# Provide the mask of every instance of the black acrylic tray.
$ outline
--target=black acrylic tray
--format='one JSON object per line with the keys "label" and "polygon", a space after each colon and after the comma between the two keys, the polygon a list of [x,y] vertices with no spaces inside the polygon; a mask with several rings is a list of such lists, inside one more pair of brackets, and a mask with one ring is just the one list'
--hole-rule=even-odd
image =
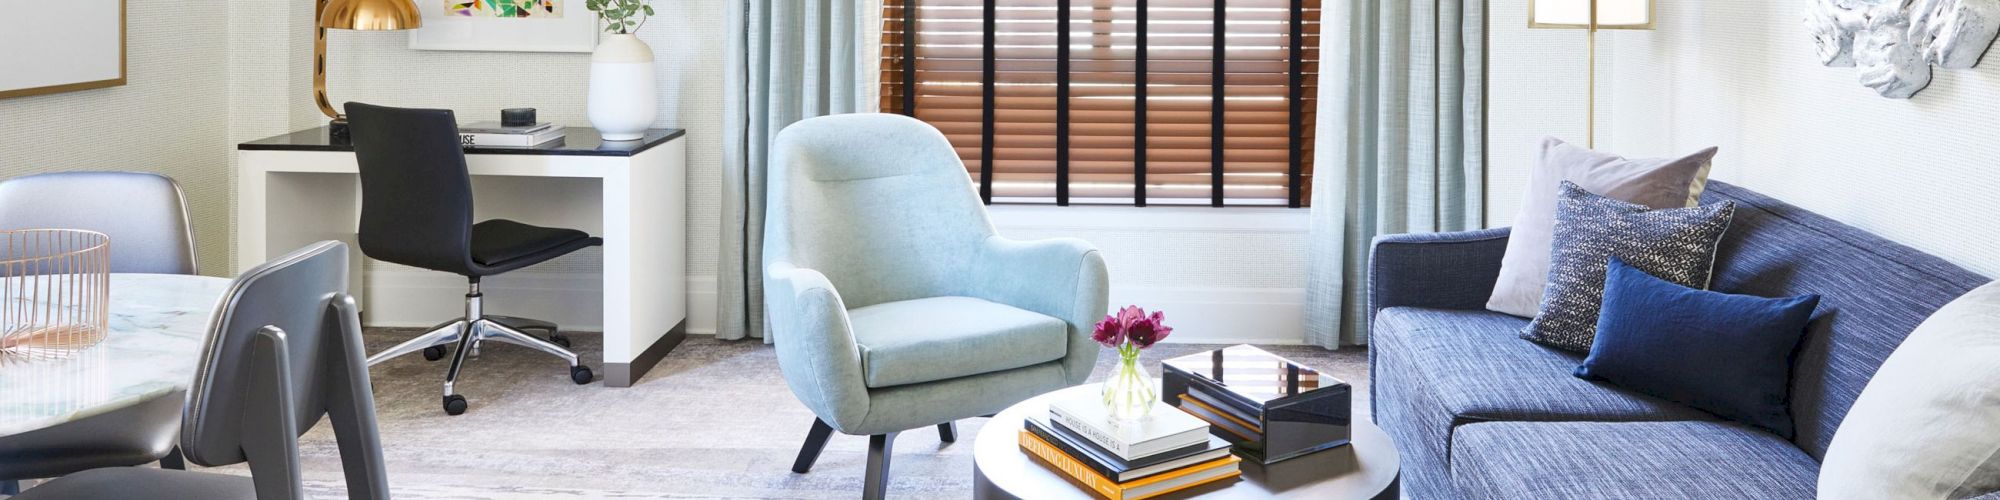
{"label": "black acrylic tray", "polygon": [[1163,363],[1163,401],[1212,423],[1211,433],[1233,443],[1241,457],[1268,464],[1347,444],[1351,438],[1352,396],[1350,384],[1310,368],[1246,344],[1168,360]]}

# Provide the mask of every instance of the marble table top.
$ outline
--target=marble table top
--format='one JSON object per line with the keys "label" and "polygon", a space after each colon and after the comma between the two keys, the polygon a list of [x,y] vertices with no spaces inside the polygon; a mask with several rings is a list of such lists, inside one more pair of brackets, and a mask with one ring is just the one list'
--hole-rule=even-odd
{"label": "marble table top", "polygon": [[0,353],[0,437],[40,429],[138,402],[156,395],[185,388],[191,382],[213,310],[230,283],[228,279],[199,276],[137,274],[112,274],[110,278],[108,336],[102,343],[60,359],[34,358]]}

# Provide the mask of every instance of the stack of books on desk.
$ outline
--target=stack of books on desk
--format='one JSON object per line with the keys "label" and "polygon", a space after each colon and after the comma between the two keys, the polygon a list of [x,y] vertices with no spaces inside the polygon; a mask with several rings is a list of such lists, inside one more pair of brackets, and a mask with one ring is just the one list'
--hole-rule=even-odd
{"label": "stack of books on desk", "polygon": [[1238,477],[1240,459],[1231,455],[1226,441],[1210,436],[1209,424],[1161,403],[1148,419],[1137,422],[1113,421],[1098,397],[1088,396],[1052,402],[1048,416],[1027,417],[1019,437],[1021,447],[1063,476],[1100,497],[1116,500],[1140,500]]}
{"label": "stack of books on desk", "polygon": [[525,147],[538,145],[565,137],[565,126],[545,122],[519,126],[506,126],[497,121],[486,121],[460,125],[459,130],[462,147],[488,147],[492,146],[513,147]]}

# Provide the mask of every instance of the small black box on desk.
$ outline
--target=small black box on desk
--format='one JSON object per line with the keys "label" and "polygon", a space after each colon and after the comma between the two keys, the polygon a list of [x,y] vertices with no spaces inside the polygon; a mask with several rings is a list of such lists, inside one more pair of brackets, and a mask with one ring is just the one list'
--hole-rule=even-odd
{"label": "small black box on desk", "polygon": [[1247,344],[1163,361],[1163,401],[1212,424],[1211,433],[1231,442],[1243,458],[1268,464],[1348,444],[1351,438],[1352,396],[1350,384]]}

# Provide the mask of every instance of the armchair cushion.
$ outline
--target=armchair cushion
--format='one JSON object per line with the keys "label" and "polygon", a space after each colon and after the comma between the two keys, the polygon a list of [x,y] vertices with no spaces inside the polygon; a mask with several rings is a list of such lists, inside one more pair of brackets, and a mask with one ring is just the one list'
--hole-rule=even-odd
{"label": "armchair cushion", "polygon": [[1068,325],[1061,319],[977,298],[949,296],[890,302],[849,310],[854,339],[860,348],[866,387],[879,388],[949,379],[1019,368],[1060,359],[1068,352]]}

